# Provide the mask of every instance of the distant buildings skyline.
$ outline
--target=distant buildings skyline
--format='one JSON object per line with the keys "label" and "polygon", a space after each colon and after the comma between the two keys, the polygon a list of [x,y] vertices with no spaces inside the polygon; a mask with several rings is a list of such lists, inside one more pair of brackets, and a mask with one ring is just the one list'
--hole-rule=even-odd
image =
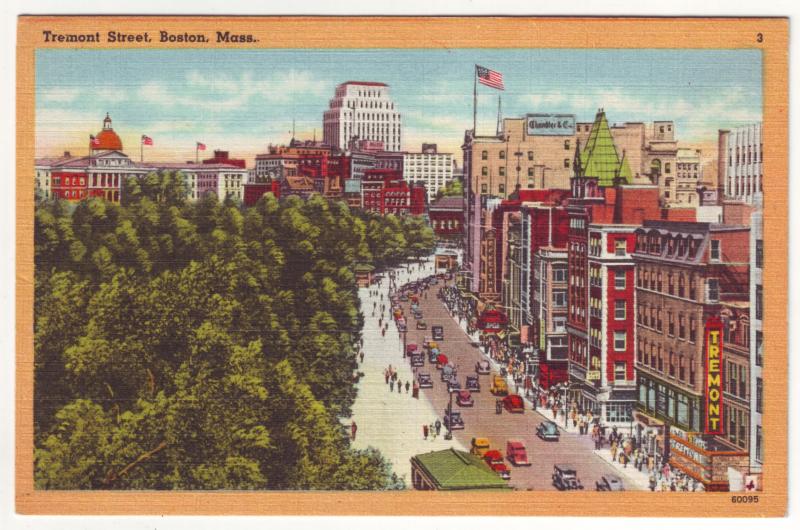
{"label": "distant buildings skyline", "polygon": [[[324,137],[322,115],[336,86],[352,78],[386,83],[401,114],[403,133],[399,150],[412,150],[425,141],[437,143],[441,152],[458,152],[465,130],[472,127],[472,77],[475,63],[488,65],[504,74],[506,90],[502,92],[483,87],[478,90],[478,135],[495,133],[498,96],[502,96],[503,117],[516,117],[531,112],[575,113],[578,120],[590,120],[598,107],[604,107],[612,123],[671,119],[687,144],[705,142],[716,147],[716,131],[721,128],[731,129],[761,120],[761,55],[754,50],[679,51],[663,50],[456,50],[163,50],[159,51],[83,50],[41,50],[37,51],[36,128],[36,156],[49,156],[84,146],[88,132],[96,130],[96,116],[110,112],[125,129],[121,134],[124,144],[134,145],[142,133],[154,138],[154,146],[145,149],[146,160],[191,159],[197,140],[215,148],[231,149],[250,160],[268,144],[288,143],[294,126],[298,138]],[[160,68],[151,68],[156,59]]]}

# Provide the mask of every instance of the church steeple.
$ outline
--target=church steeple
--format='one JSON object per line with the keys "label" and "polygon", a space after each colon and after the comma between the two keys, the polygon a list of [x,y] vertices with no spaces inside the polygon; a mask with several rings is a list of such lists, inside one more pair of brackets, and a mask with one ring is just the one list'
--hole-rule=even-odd
{"label": "church steeple", "polygon": [[112,125],[112,121],[108,112],[107,113],[105,118],[103,121],[103,129],[106,130],[113,130]]}

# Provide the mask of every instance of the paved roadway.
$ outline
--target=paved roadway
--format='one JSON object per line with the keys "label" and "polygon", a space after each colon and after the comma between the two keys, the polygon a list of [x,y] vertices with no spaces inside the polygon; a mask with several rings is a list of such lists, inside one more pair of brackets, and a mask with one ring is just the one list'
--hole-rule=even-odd
{"label": "paved roadway", "polygon": [[[535,435],[536,426],[542,421],[552,419],[552,414],[544,415],[526,408],[524,414],[512,414],[505,411],[498,416],[495,409],[496,397],[489,392],[490,380],[494,372],[490,375],[480,375],[481,392],[472,394],[475,403],[473,407],[460,407],[453,402],[454,410],[461,410],[466,429],[454,431],[454,436],[464,447],[469,447],[472,437],[489,437],[492,448],[501,450],[504,456],[506,440],[512,438],[524,440],[531,467],[514,467],[506,460],[511,472],[510,485],[520,490],[553,490],[551,476],[554,463],[570,464],[575,467],[578,476],[586,490],[594,490],[596,481],[604,474],[615,474],[621,478],[627,489],[635,489],[635,485],[614,471],[611,465],[593,453],[594,445],[589,435],[580,435],[562,431],[559,442],[546,442]],[[436,295],[443,283],[440,279],[439,284],[429,287],[426,299],[420,295],[420,305],[428,330],[416,330],[416,322],[410,310],[410,302],[401,303],[408,323],[407,344],[416,343],[421,348],[425,337],[430,338],[431,325],[443,326],[445,340],[439,343],[440,349],[457,368],[459,381],[464,388],[466,375],[474,375],[474,364],[485,357],[451,316],[442,302]],[[417,370],[430,372],[434,381],[434,388],[420,390],[442,419],[449,400],[446,384],[440,381],[440,372],[425,358],[426,365]],[[514,393],[515,387],[509,384],[509,390]]]}

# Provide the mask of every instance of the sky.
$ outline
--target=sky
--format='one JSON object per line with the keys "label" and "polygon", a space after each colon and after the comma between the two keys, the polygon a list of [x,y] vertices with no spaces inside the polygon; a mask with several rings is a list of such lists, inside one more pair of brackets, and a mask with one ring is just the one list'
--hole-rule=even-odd
{"label": "sky", "polygon": [[718,130],[762,120],[762,63],[760,50],[566,50],[544,49],[343,50],[45,50],[36,51],[36,156],[56,155],[65,150],[85,155],[90,134],[97,134],[108,111],[130,157],[139,158],[139,138],[143,133],[154,139],[154,146],[145,147],[145,160],[184,161],[195,157],[195,142],[230,151],[232,157],[245,158],[251,166],[255,154],[266,151],[266,145],[289,142],[294,119],[297,138],[322,140],[322,115],[338,84],[349,80],[385,82],[390,86],[390,94],[403,118],[403,150],[418,151],[422,142],[437,143],[441,152],[459,153],[465,130],[472,128],[473,74],[475,63],[503,73],[506,90],[501,91],[478,85],[478,134],[492,134],[496,127],[498,96],[502,96],[502,115],[516,118],[532,112],[573,113],[579,121],[592,121],[598,108],[603,107],[610,122],[674,120],[680,144],[714,149]]}

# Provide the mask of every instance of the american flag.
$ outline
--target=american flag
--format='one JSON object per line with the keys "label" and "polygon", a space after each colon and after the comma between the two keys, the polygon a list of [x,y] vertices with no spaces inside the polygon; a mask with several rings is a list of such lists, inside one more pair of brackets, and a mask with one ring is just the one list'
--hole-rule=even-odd
{"label": "american flag", "polygon": [[206,150],[206,146],[204,143],[198,142],[197,143],[197,150]]}
{"label": "american flag", "polygon": [[149,145],[149,146],[153,145],[153,139],[146,135],[142,135],[142,144],[145,145]]}
{"label": "american flag", "polygon": [[99,147],[100,145],[100,140],[95,137],[94,135],[90,135],[90,146],[93,147]]}
{"label": "american flag", "polygon": [[476,73],[478,81],[482,84],[500,90],[504,90],[503,75],[500,73],[478,65],[476,65]]}

